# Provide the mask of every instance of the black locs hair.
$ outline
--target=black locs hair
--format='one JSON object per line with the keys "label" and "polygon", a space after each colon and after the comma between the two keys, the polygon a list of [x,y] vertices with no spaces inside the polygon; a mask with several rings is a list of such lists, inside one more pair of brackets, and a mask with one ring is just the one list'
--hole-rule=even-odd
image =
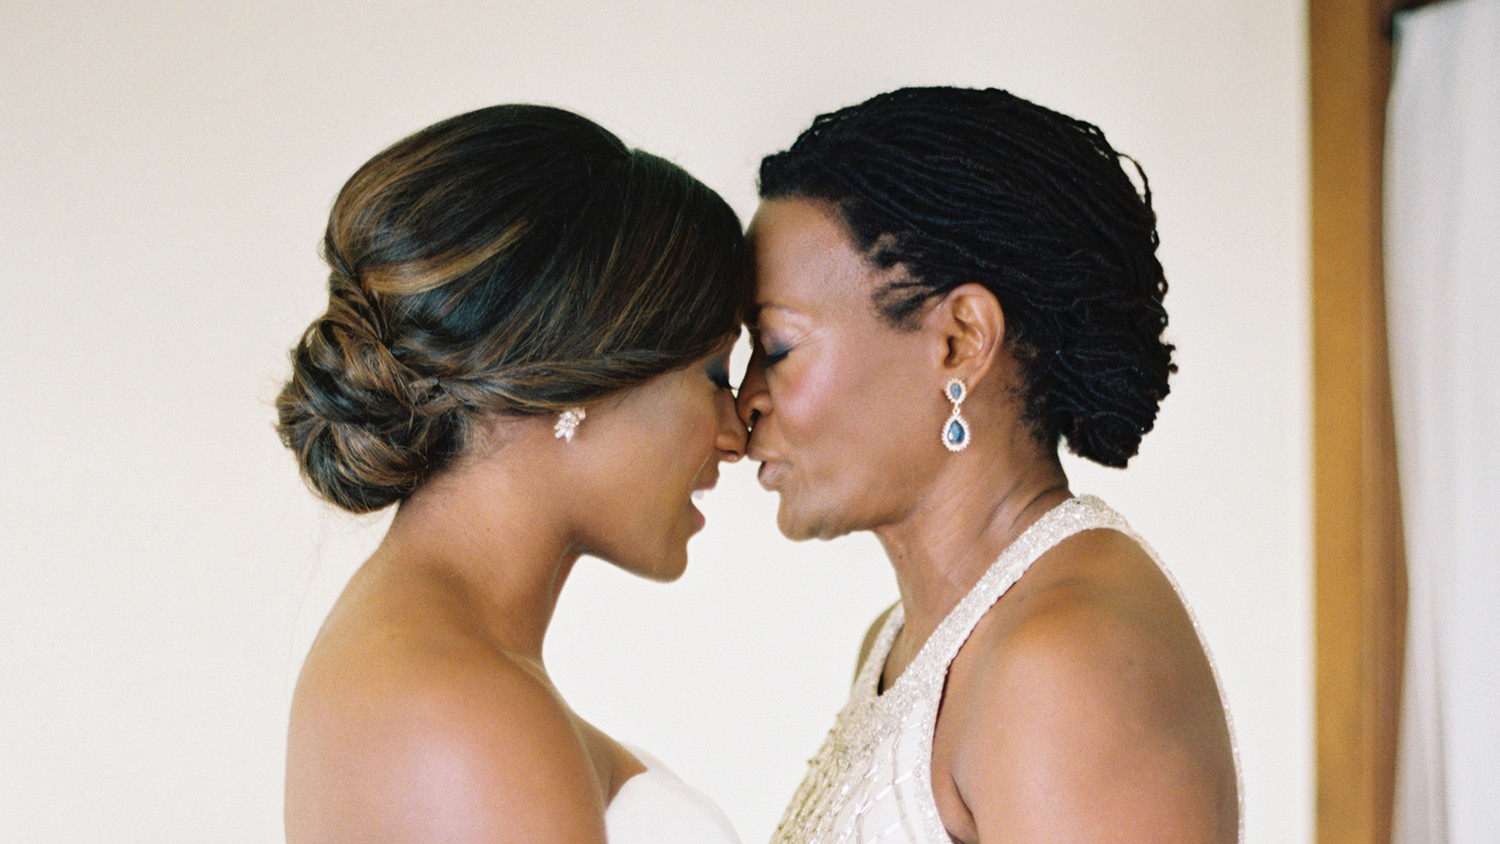
{"label": "black locs hair", "polygon": [[1138,193],[1100,129],[996,89],[906,88],[818,117],[788,150],[765,158],[759,171],[762,198],[798,197],[828,201],[837,207],[856,247],[879,269],[902,268],[898,278],[875,291],[874,302],[894,326],[907,326],[926,302],[968,282],[980,282],[996,296],[1006,315],[1006,344],[1023,367],[1025,418],[1042,441],[1055,445],[1061,435],[1075,453],[1108,466],[1124,467],[1154,423],[1160,401],[1168,394],[1173,347],[1160,339],[1168,320],[1162,302],[1168,286],[1155,253],[1158,242],[1149,186],[1138,166],[1143,191]]}

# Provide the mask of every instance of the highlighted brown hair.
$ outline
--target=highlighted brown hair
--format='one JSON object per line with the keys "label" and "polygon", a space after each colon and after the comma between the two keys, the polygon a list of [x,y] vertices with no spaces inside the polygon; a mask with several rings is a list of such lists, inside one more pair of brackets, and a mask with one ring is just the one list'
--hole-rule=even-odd
{"label": "highlighted brown hair", "polygon": [[503,104],[444,120],[393,145],[360,168],[341,190],[332,210],[321,251],[330,268],[328,310],[312,323],[291,353],[293,372],[277,399],[280,438],[298,457],[302,473],[314,490],[343,509],[365,513],[399,501],[464,450],[474,422],[488,413],[545,414],[599,398],[690,363],[713,351],[737,326],[748,280],[740,222],[720,197],[672,163],[625,145],[597,124],[561,109]]}

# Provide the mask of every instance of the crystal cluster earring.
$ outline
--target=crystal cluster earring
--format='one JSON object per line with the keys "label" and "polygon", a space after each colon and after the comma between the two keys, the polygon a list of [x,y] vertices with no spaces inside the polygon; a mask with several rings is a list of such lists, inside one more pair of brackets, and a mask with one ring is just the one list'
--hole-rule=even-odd
{"label": "crystal cluster earring", "polygon": [[956,452],[966,449],[971,441],[971,435],[969,425],[960,412],[960,406],[967,396],[967,390],[964,381],[954,377],[948,381],[944,389],[944,395],[953,405],[951,413],[945,422],[942,431],[942,442],[949,451]]}
{"label": "crystal cluster earring", "polygon": [[563,439],[569,443],[573,440],[577,427],[586,417],[586,410],[581,407],[572,407],[561,412],[554,427],[555,437]]}

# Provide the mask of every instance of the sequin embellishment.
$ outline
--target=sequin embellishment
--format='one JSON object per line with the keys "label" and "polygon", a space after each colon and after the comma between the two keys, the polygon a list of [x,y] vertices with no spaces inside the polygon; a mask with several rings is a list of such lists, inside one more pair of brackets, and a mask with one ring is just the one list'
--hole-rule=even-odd
{"label": "sequin embellishment", "polygon": [[[905,620],[901,604],[894,605],[857,676],[851,695],[773,835],[772,844],[950,844],[951,840],[941,820],[932,791],[931,759],[934,730],[948,667],[980,618],[1041,555],[1072,534],[1098,528],[1115,529],[1134,539],[1156,561],[1156,553],[1133,532],[1123,518],[1093,496],[1072,498],[1049,511],[1008,547],[923,644],[917,656],[889,689],[877,695],[877,685],[895,638]],[[1237,745],[1234,760],[1241,801],[1243,792]],[[1243,804],[1239,838],[1243,840]]]}

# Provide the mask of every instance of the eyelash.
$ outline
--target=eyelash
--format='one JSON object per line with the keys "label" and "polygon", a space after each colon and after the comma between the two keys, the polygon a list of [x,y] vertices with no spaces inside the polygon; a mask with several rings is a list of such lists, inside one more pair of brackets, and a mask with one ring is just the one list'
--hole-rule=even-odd
{"label": "eyelash", "polygon": [[731,389],[732,387],[728,376],[727,365],[723,362],[715,362],[709,366],[708,373],[708,377],[715,385],[721,389]]}
{"label": "eyelash", "polygon": [[758,346],[763,353],[762,366],[769,369],[787,357],[792,348],[779,346],[773,349],[770,345],[764,342],[764,336],[758,331],[752,331],[752,344]]}

